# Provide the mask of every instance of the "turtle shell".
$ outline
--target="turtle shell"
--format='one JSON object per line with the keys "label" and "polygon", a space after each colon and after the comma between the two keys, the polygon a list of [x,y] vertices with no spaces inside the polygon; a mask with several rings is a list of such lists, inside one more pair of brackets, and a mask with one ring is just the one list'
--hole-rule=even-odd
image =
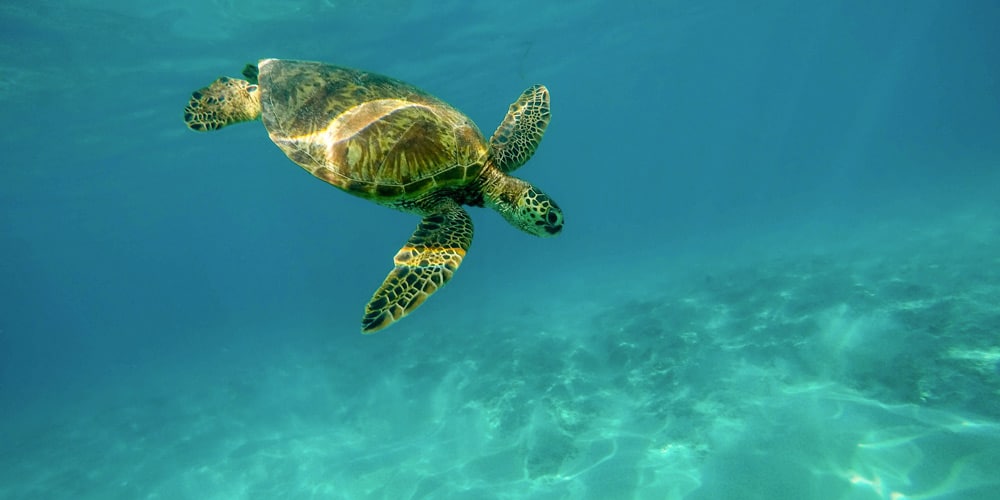
{"label": "turtle shell", "polygon": [[259,63],[259,90],[261,94],[262,120],[272,140],[290,159],[316,176],[351,193],[381,202],[406,201],[438,189],[465,185],[479,175],[489,153],[483,135],[469,118],[444,102],[406,83],[372,73],[315,62],[267,59]]}

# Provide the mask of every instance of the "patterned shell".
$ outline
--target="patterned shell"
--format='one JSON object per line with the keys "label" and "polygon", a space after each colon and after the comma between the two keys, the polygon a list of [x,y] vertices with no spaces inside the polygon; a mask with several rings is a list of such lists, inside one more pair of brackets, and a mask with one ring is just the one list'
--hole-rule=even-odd
{"label": "patterned shell", "polygon": [[479,175],[488,153],[487,145],[482,134],[470,119],[444,102],[408,84],[376,74],[314,62],[267,59],[259,63],[259,87],[261,94],[262,120],[273,142],[281,148],[290,159],[316,176],[351,193],[381,202],[413,199],[436,189],[464,185]]}

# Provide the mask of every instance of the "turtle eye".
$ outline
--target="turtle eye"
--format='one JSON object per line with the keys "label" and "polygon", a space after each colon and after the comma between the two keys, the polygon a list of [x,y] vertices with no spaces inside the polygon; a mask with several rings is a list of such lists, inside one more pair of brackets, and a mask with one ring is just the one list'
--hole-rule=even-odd
{"label": "turtle eye", "polygon": [[258,86],[256,85],[250,85],[246,87],[246,89],[248,93],[252,93],[258,90]]}

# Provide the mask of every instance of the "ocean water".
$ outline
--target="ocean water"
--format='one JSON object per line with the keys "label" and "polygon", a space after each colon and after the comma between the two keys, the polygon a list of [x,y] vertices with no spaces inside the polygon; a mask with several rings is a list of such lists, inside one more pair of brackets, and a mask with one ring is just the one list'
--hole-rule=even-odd
{"label": "ocean water", "polygon": [[[7,0],[0,7],[0,499],[1000,499],[1000,59],[1000,4],[992,1],[665,1],[261,0],[229,1]],[[552,92],[552,121],[539,151],[518,175],[542,187],[566,212],[566,227],[556,239],[523,234],[487,209],[471,208],[477,235],[453,281],[406,319],[374,336],[359,333],[364,306],[418,220],[339,192],[290,163],[257,123],[199,135],[186,129],[180,116],[191,91],[265,57],[316,60],[361,68],[406,80],[457,106],[489,135],[522,89],[541,82]]]}

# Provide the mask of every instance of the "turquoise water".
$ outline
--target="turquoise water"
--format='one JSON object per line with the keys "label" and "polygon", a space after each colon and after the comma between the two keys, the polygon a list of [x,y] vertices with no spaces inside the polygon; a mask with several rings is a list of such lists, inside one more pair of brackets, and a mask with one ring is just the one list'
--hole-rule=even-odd
{"label": "turquoise water", "polygon": [[[1000,487],[1000,218],[1000,65],[995,64],[1000,8],[993,2],[640,2],[288,1],[132,2],[35,0],[0,5],[0,107],[4,122],[0,168],[0,498],[22,499],[411,499],[993,499]],[[471,208],[477,232],[471,250],[451,283],[398,325],[368,337],[359,332],[364,306],[418,220],[341,193],[292,165],[255,123],[202,135],[186,130],[180,117],[190,92],[263,56],[319,60],[383,73],[416,84],[462,109],[489,135],[522,89],[543,82],[552,93],[552,122],[538,153],[518,174],[543,188],[566,211],[566,228],[556,239],[533,239],[488,210]]]}

